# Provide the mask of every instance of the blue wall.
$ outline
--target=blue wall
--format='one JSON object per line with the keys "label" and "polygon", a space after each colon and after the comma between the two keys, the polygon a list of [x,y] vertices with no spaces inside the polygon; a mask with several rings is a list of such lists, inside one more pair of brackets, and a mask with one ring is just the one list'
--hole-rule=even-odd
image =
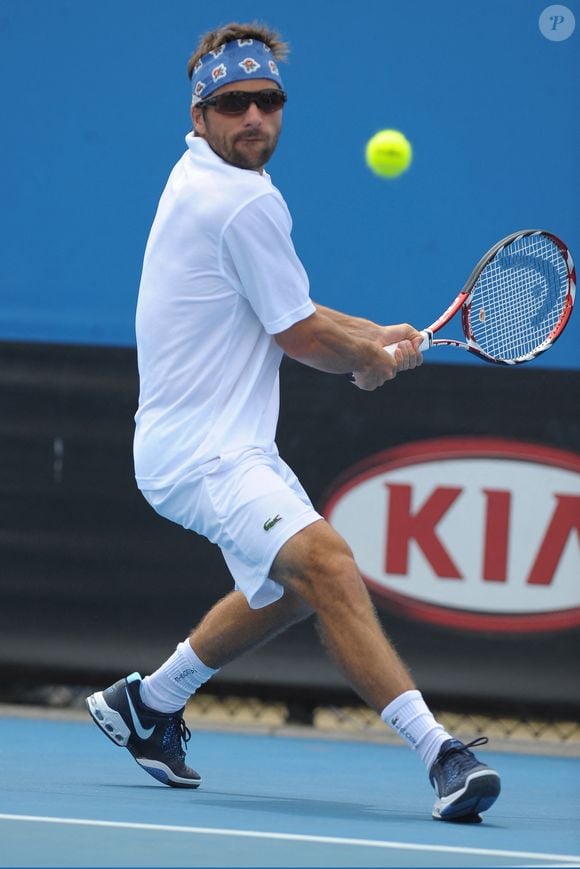
{"label": "blue wall", "polygon": [[[208,5],[178,0],[0,0],[1,176],[0,339],[129,345],[134,342],[133,317],[143,248],[158,198],[170,168],[182,152],[189,125],[189,88],[184,66],[201,32],[229,20],[263,19],[280,29],[294,49],[283,75],[290,97],[285,116],[285,132],[269,170],[293,211],[295,244],[311,276],[313,298],[327,304],[389,323],[407,319],[420,327],[435,317],[463,283],[475,262],[499,237],[524,227],[543,227],[563,236],[580,261],[580,122],[578,113],[580,0],[566,0],[578,20],[572,37],[559,43],[542,37],[537,22],[547,0],[365,0],[313,0],[309,3],[219,0]],[[365,168],[363,155],[366,139],[384,126],[403,129],[415,147],[413,170],[394,182],[377,179]],[[577,313],[560,343],[535,366],[580,368],[580,317]],[[433,353],[431,359],[465,361],[465,354]]]}

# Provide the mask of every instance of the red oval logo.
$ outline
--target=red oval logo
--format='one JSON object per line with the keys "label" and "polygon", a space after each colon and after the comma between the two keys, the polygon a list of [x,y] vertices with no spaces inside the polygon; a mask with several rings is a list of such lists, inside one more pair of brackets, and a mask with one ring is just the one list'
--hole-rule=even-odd
{"label": "red oval logo", "polygon": [[324,515],[349,543],[368,587],[387,603],[417,619],[472,630],[531,631],[569,628],[580,624],[580,455],[545,446],[492,438],[443,438],[399,447],[379,453],[348,470],[336,483],[323,508]]}

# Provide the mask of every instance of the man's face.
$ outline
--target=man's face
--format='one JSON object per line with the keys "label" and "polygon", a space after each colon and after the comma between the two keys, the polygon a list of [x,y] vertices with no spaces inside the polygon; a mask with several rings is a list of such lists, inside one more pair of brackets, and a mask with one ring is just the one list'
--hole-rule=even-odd
{"label": "man's face", "polygon": [[[196,107],[192,107],[192,117],[197,134],[205,139],[212,149],[227,162],[239,168],[257,170],[261,171],[272,155],[276,147],[281,130],[282,120],[282,110],[267,114],[261,111],[254,102],[242,115],[227,115],[218,113],[213,106],[208,106],[203,110]],[[212,93],[212,97],[230,91],[241,91],[252,92],[275,88],[275,84],[266,79],[254,79],[250,81],[234,82],[223,86]]]}

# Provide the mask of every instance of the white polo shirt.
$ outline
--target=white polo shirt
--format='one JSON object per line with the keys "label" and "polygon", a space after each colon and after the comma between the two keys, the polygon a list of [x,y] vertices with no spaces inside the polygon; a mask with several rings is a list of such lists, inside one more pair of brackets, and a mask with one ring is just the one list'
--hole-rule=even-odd
{"label": "white polo shirt", "polygon": [[146,248],[137,309],[136,326],[140,389],[134,445],[136,480],[141,490],[167,487],[211,459],[255,447],[273,451],[279,408],[279,367],[283,353],[272,336],[314,313],[307,276],[291,241],[291,216],[279,191],[272,185],[269,174],[235,168],[216,155],[204,140],[190,133],[186,138],[188,149],[171,173],[156,214]]}

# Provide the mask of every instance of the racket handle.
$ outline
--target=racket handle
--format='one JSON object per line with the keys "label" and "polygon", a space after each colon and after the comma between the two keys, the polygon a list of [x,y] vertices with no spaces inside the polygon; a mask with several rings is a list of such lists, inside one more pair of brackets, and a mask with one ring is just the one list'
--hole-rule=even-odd
{"label": "racket handle", "polygon": [[[433,334],[428,330],[423,330],[420,334],[424,337],[421,344],[419,347],[419,351],[423,352],[431,348],[433,339]],[[384,347],[385,350],[393,355],[398,346],[398,341],[397,343],[391,344]]]}

